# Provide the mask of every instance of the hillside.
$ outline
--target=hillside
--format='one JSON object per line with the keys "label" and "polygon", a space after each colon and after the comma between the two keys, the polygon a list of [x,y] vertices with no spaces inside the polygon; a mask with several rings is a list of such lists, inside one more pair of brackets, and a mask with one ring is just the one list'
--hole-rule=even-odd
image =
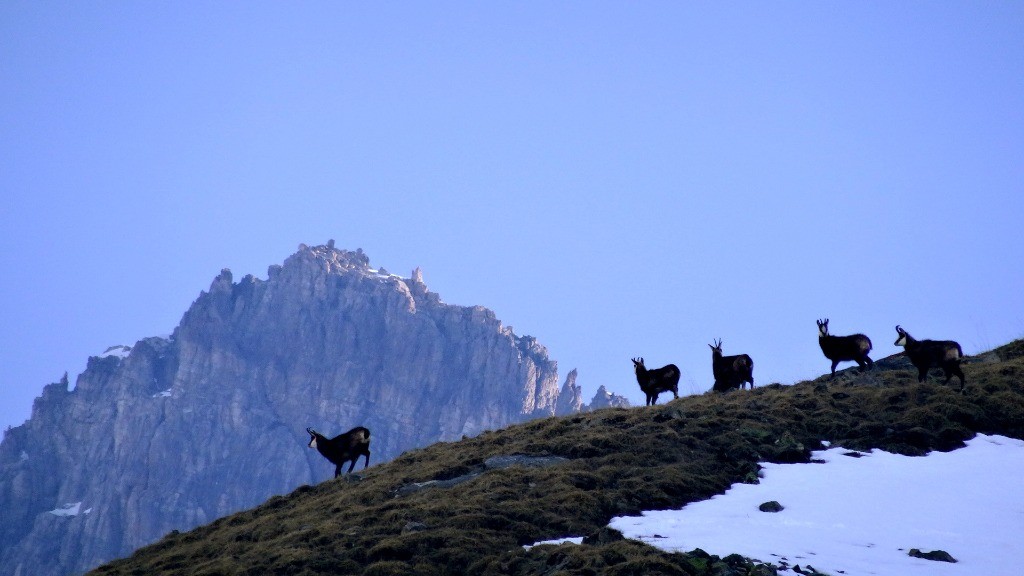
{"label": "hillside", "polygon": [[[964,396],[932,379],[920,385],[905,359],[897,356],[878,361],[873,372],[842,371],[833,381],[823,378],[790,386],[770,385],[748,391],[686,397],[651,408],[612,409],[538,420],[453,443],[440,443],[410,452],[356,476],[301,487],[287,496],[275,497],[255,509],[229,516],[187,533],[175,533],[125,559],[100,567],[91,574],[496,574],[773,574],[773,569],[734,557],[720,559],[702,554],[668,554],[635,541],[623,540],[604,528],[612,516],[673,507],[708,498],[736,482],[757,482],[758,461],[803,462],[822,440],[854,449],[878,448],[909,455],[956,448],[979,431],[1024,438],[1024,341],[1017,341],[965,362],[968,385]],[[582,546],[521,548],[523,544],[579,533],[594,535]],[[534,457],[515,463],[495,457],[514,455]]]}

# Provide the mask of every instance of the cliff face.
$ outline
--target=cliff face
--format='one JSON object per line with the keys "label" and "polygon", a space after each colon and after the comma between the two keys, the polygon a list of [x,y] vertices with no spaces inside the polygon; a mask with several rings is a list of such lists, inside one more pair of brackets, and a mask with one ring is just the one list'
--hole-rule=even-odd
{"label": "cliff face", "polygon": [[[308,425],[331,437],[359,424],[372,429],[371,465],[394,457],[404,450],[554,413],[560,398],[556,365],[534,338],[517,336],[485,308],[447,305],[426,288],[417,270],[409,280],[371,269],[365,254],[334,249],[332,241],[326,246],[302,247],[281,266],[271,266],[267,281],[248,276],[236,283],[225,269],[189,309],[170,339],[150,338],[91,360],[71,392],[65,382],[48,385],[35,403],[30,421],[7,432],[0,447],[0,574],[21,576],[75,573],[126,554],[174,529],[184,530],[333,475],[333,466],[306,446]],[[560,408],[579,411],[578,390],[573,383]]]}

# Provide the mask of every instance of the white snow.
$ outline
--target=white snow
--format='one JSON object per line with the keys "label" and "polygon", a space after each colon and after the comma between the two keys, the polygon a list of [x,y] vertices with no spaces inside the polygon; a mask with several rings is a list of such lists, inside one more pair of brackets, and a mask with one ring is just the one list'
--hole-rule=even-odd
{"label": "white snow", "polygon": [[386,271],[382,272],[378,269],[369,268],[368,271],[370,274],[375,275],[380,278],[384,278],[385,279],[390,278],[394,278],[404,280],[405,278],[397,274],[391,273]]}
{"label": "white snow", "polygon": [[171,394],[171,389],[168,389],[157,393],[152,396],[153,398],[162,397],[171,397],[172,393]]}
{"label": "white snow", "polygon": [[[774,564],[809,565],[828,574],[894,576],[1011,576],[1020,574],[1024,542],[1024,441],[998,436],[977,435],[965,448],[946,453],[934,452],[925,457],[906,457],[876,450],[856,458],[843,455],[850,451],[838,447],[812,454],[824,463],[786,465],[763,464],[763,478],[758,485],[736,484],[723,495],[688,505],[679,510],[645,512],[639,517],[615,517],[609,525],[627,536],[668,551],[689,551],[697,547],[719,556],[735,553]],[[913,547],[925,552],[942,549],[960,561],[956,564],[912,558],[907,553]],[[760,503],[774,500],[785,506],[779,514],[758,511]],[[796,574],[789,569],[779,574]]]}
{"label": "white snow", "polygon": [[122,359],[127,358],[131,350],[131,346],[121,345],[109,347],[103,354],[99,355],[100,358],[104,358],[113,356]]}
{"label": "white snow", "polygon": [[[60,507],[48,512],[56,516],[69,517],[78,515],[81,507],[82,502],[77,502],[73,503],[67,503]],[[91,512],[91,508],[86,511],[86,513]]]}
{"label": "white snow", "polygon": [[523,548],[527,550],[535,546],[547,544],[558,545],[566,543],[581,544],[584,537],[567,537],[563,538],[543,541],[537,542],[531,545],[523,545]]}

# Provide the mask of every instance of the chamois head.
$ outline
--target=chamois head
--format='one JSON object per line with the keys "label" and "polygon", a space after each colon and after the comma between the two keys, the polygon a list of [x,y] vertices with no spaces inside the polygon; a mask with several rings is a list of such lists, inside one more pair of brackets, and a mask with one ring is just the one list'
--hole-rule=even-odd
{"label": "chamois head", "polygon": [[899,346],[907,346],[907,339],[909,334],[897,324],[896,328],[895,328],[898,334],[898,338],[894,343],[894,345]]}
{"label": "chamois head", "polygon": [[712,350],[713,354],[722,355],[722,340],[718,339],[714,340],[714,344],[709,344],[709,346]]}
{"label": "chamois head", "polygon": [[644,364],[644,360],[641,356],[640,358],[635,358],[631,359],[634,365],[635,372],[639,372],[646,369]]}
{"label": "chamois head", "polygon": [[310,440],[307,447],[313,448],[317,448],[317,432],[311,428],[307,426],[307,431],[310,435]]}
{"label": "chamois head", "polygon": [[819,332],[819,339],[824,337],[829,336],[828,329],[828,325],[829,321],[827,318],[823,320],[817,320],[817,324]]}

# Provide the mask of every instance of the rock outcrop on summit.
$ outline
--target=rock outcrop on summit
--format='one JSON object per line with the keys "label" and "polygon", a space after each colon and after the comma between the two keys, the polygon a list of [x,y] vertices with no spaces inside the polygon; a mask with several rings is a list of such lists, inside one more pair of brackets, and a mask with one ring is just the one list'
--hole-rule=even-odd
{"label": "rock outcrop on summit", "polygon": [[266,281],[248,275],[236,283],[229,269],[222,271],[193,304],[169,338],[146,338],[129,349],[92,358],[71,391],[66,380],[45,387],[27,422],[6,432],[0,448],[0,575],[41,576],[76,573],[131,552],[173,530],[184,530],[265,501],[268,497],[331,478],[333,469],[306,447],[308,425],[330,436],[362,424],[372,430],[373,464],[393,458],[405,450],[555,413],[556,405],[567,411],[581,410],[575,377],[560,400],[556,364],[534,337],[516,335],[487,308],[447,305],[427,288],[418,269],[407,279],[371,268],[366,254],[335,249],[332,241],[324,246],[304,246],[281,265],[271,266]]}

